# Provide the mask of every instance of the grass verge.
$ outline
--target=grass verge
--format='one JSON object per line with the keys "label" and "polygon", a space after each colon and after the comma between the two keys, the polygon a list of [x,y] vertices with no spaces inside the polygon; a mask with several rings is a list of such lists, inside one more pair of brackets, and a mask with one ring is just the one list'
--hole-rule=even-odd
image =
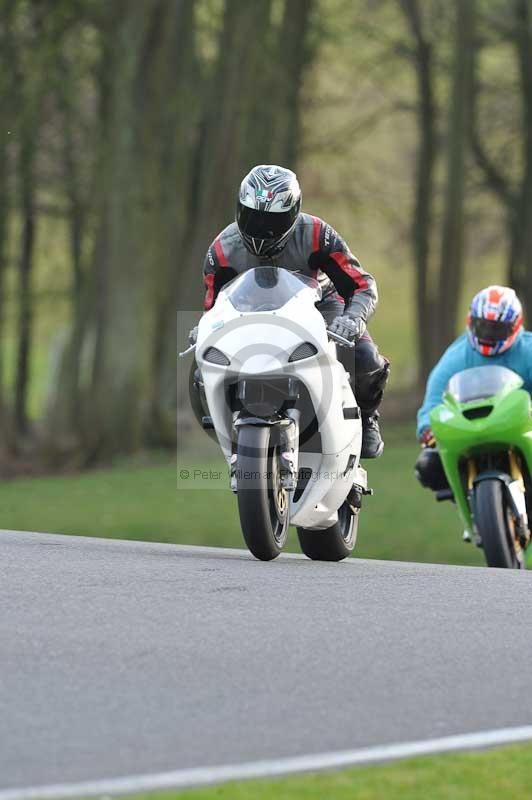
{"label": "grass verge", "polygon": [[[139,540],[227,547],[243,547],[235,497],[229,492],[225,464],[214,448],[204,444],[180,453],[177,461],[167,455],[158,456],[147,465],[137,461],[125,461],[111,468],[95,470],[69,476],[59,475],[15,479],[0,483],[0,527],[5,529],[39,531]],[[407,429],[398,427],[385,432],[387,444],[383,457],[374,462],[365,462],[374,496],[365,498],[355,553],[356,557],[380,559],[481,566],[485,564],[482,552],[473,545],[462,543],[460,523],[456,509],[452,503],[436,503],[432,493],[420,487],[413,474],[413,465],[419,449]],[[206,479],[183,481],[177,477],[183,467],[192,475],[196,470],[206,474]],[[286,550],[299,551],[295,530],[291,530]],[[532,548],[527,562],[532,567]]]}
{"label": "grass verge", "polygon": [[139,796],[138,800],[528,800],[532,795],[531,779],[532,773],[532,745],[519,745],[481,752],[446,755],[413,759],[376,767],[364,767],[338,772],[315,774],[268,781],[239,782],[206,789],[199,789],[180,792]]}
{"label": "grass verge", "polygon": [[[235,499],[228,489],[224,464],[213,449],[196,447],[179,454],[178,467],[219,470],[222,474],[219,480],[194,482],[195,488],[187,488],[189,483],[177,480],[176,461],[165,456],[149,466],[126,462],[109,469],[97,470],[71,476],[51,476],[17,479],[0,484],[0,526],[6,528],[216,546],[243,547]],[[360,557],[461,564],[483,564],[482,554],[471,545],[463,545],[457,511],[451,504],[437,504],[429,491],[421,489],[413,475],[413,465],[418,449],[410,430],[392,428],[386,431],[387,446],[382,458],[374,462],[366,462],[370,484],[375,490],[375,496],[366,499],[361,519],[356,554]],[[292,531],[288,549],[298,549],[296,537]]]}

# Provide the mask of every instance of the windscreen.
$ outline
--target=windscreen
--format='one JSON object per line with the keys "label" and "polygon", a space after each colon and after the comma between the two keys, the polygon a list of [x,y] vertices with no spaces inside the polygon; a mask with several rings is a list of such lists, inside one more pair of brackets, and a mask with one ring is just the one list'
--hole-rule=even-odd
{"label": "windscreen", "polygon": [[522,379],[512,370],[499,366],[482,366],[465,370],[458,373],[451,379],[447,387],[447,392],[458,402],[463,403],[491,397],[505,389],[507,391],[518,388],[523,385]]}
{"label": "windscreen", "polygon": [[265,266],[254,268],[250,268],[226,285],[222,291],[236,309],[241,312],[270,311],[279,309],[300,292],[311,289],[314,293],[314,303],[321,299],[321,290],[317,280],[300,273],[281,268],[270,266]]}

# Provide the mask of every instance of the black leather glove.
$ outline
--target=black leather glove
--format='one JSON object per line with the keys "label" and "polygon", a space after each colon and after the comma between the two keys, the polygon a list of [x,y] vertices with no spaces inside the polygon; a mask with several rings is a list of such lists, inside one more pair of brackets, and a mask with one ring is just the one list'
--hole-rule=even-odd
{"label": "black leather glove", "polygon": [[354,318],[344,314],[335,318],[329,327],[330,331],[350,341],[356,342],[362,337],[366,329],[366,325],[363,319],[359,317]]}

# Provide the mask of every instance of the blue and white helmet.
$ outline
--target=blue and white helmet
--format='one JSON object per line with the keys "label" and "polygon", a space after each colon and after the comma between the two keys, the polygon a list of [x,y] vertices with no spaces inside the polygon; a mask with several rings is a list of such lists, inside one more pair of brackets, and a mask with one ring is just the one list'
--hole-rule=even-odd
{"label": "blue and white helmet", "polygon": [[255,255],[267,257],[279,253],[294,230],[300,211],[301,203],[301,190],[295,173],[289,169],[273,165],[260,165],[253,168],[242,181],[237,201],[236,221],[246,248]]}

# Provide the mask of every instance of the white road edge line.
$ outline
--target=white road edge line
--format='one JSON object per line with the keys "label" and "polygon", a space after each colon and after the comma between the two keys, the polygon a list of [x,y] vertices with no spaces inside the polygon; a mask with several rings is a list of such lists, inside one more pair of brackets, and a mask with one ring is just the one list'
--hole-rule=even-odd
{"label": "white road edge line", "polygon": [[532,725],[456,735],[432,739],[363,748],[352,750],[282,758],[222,766],[192,768],[148,774],[74,783],[69,783],[0,790],[0,800],[59,800],[63,798],[86,797],[97,795],[128,794],[204,786],[231,781],[274,777],[297,773],[322,771],[395,760],[425,755],[472,749],[479,749],[532,740]]}

